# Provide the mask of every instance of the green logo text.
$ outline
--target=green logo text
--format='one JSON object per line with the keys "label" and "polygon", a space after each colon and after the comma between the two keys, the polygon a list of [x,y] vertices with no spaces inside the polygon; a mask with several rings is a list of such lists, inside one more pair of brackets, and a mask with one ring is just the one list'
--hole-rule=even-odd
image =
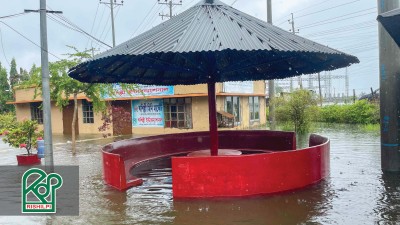
{"label": "green logo text", "polygon": [[[61,187],[63,183],[63,179],[60,175],[56,173],[52,173],[48,174],[41,169],[37,168],[31,168],[24,173],[22,177],[22,213],[56,213],[56,189]],[[34,178],[37,178],[28,184],[28,179],[31,180]],[[33,177],[29,179],[31,175],[35,175]]]}

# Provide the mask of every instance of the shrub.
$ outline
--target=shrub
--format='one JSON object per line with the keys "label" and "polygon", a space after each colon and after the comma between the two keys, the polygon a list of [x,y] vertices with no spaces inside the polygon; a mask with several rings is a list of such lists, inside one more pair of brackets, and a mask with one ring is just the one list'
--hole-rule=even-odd
{"label": "shrub", "polygon": [[25,121],[15,123],[15,126],[8,130],[8,132],[3,139],[4,142],[7,143],[11,146],[16,148],[20,147],[24,147],[27,151],[28,155],[32,153],[30,151],[33,146],[36,146],[37,139],[40,137],[43,137],[43,131],[38,132],[38,124],[36,121],[30,120],[23,120]]}
{"label": "shrub", "polygon": [[274,103],[276,107],[276,117],[277,121],[287,122],[293,125],[296,132],[301,133],[305,133],[309,131],[311,122],[315,117],[318,117],[318,112],[317,101],[315,95],[311,92],[307,90],[297,90],[287,96],[281,97],[276,99]]}
{"label": "shrub", "polygon": [[10,113],[6,113],[8,114],[4,114],[0,115],[0,135],[6,131],[7,131],[12,128],[15,127],[16,123],[16,119],[14,115]]}
{"label": "shrub", "polygon": [[361,124],[374,124],[379,123],[379,109],[378,105],[370,103],[365,100],[360,100],[353,104],[349,105],[331,105],[322,107],[321,110],[320,117],[318,121],[332,123],[338,123]]}

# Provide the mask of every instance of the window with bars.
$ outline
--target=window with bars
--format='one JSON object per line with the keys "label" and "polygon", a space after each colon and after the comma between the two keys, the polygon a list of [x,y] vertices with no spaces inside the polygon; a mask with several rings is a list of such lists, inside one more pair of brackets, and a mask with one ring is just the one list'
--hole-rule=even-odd
{"label": "window with bars", "polygon": [[93,105],[92,103],[85,100],[82,100],[82,105],[83,119],[83,123],[94,123],[94,116],[93,109]]}
{"label": "window with bars", "polygon": [[36,120],[38,123],[39,124],[43,124],[43,110],[41,108],[41,103],[35,102],[30,104],[31,114],[31,118],[32,120]]}
{"label": "window with bars", "polygon": [[259,120],[260,118],[260,112],[259,101],[259,97],[258,97],[253,96],[249,97],[249,106],[250,116],[250,120],[254,121],[255,120]]}
{"label": "window with bars", "polygon": [[192,99],[190,98],[171,98],[167,99],[164,99],[164,111],[165,127],[170,128],[175,128],[188,129],[192,128]]}

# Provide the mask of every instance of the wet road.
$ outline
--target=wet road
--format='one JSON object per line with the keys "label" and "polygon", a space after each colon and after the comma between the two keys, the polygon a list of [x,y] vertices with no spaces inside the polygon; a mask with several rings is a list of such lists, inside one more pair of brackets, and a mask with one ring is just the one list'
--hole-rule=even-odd
{"label": "wet road", "polygon": [[[103,185],[100,147],[112,139],[102,139],[78,143],[78,156],[71,156],[70,144],[64,144],[68,138],[62,137],[54,137],[55,143],[55,163],[61,165],[80,165],[80,217],[0,217],[0,224],[180,224],[241,224],[245,225],[270,224],[400,224],[400,175],[383,175],[380,169],[380,153],[379,134],[375,132],[368,132],[349,126],[338,126],[336,127],[319,127],[316,132],[331,138],[331,173],[328,179],[316,185],[298,191],[271,196],[229,199],[197,200],[172,200],[170,169],[166,167],[166,162],[161,160],[154,162],[155,169],[142,171],[141,175],[145,181],[143,186],[133,188],[125,192],[119,192]],[[16,165],[15,154],[24,151],[12,149],[0,142],[1,165]],[[304,139],[299,138],[300,145],[305,143]]]}

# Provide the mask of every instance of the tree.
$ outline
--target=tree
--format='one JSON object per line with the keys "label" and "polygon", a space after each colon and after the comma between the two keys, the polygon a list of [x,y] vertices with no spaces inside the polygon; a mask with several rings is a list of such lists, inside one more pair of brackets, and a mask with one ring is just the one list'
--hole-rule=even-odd
{"label": "tree", "polygon": [[[76,148],[75,125],[77,121],[78,102],[77,97],[79,94],[83,94],[91,100],[93,104],[93,108],[95,112],[106,112],[107,107],[103,97],[107,95],[114,98],[116,94],[114,91],[112,84],[99,84],[83,83],[68,76],[69,69],[79,64],[84,60],[91,58],[90,49],[83,52],[78,51],[75,47],[68,46],[75,52],[68,54],[67,53],[68,59],[63,59],[49,64],[50,75],[50,96],[52,101],[55,101],[56,105],[61,109],[69,104],[69,97],[73,95],[74,106],[74,110],[72,122],[72,153],[76,155]],[[35,96],[41,93],[41,78],[40,69],[33,66],[31,70],[32,73],[30,81],[25,84],[29,85],[35,84]],[[129,93],[129,90],[137,88],[137,85],[129,84],[121,84],[122,89]]]}
{"label": "tree", "polygon": [[14,57],[11,62],[10,71],[10,83],[11,87],[15,87],[19,82],[19,76],[17,71],[17,67],[16,62]]}
{"label": "tree", "polygon": [[20,77],[19,81],[22,82],[28,81],[30,77],[30,75],[27,70],[24,69],[20,67],[19,79]]}
{"label": "tree", "polygon": [[6,69],[1,66],[1,62],[0,65],[0,113],[2,114],[8,112],[12,112],[14,108],[13,105],[7,105],[6,102],[12,100],[12,91],[8,82]]}
{"label": "tree", "polygon": [[278,121],[285,121],[290,123],[294,125],[295,131],[299,133],[304,133],[308,131],[310,127],[311,118],[317,116],[316,113],[318,112],[317,107],[317,99],[313,92],[307,90],[301,89],[293,92],[289,95],[276,100],[276,113]]}

